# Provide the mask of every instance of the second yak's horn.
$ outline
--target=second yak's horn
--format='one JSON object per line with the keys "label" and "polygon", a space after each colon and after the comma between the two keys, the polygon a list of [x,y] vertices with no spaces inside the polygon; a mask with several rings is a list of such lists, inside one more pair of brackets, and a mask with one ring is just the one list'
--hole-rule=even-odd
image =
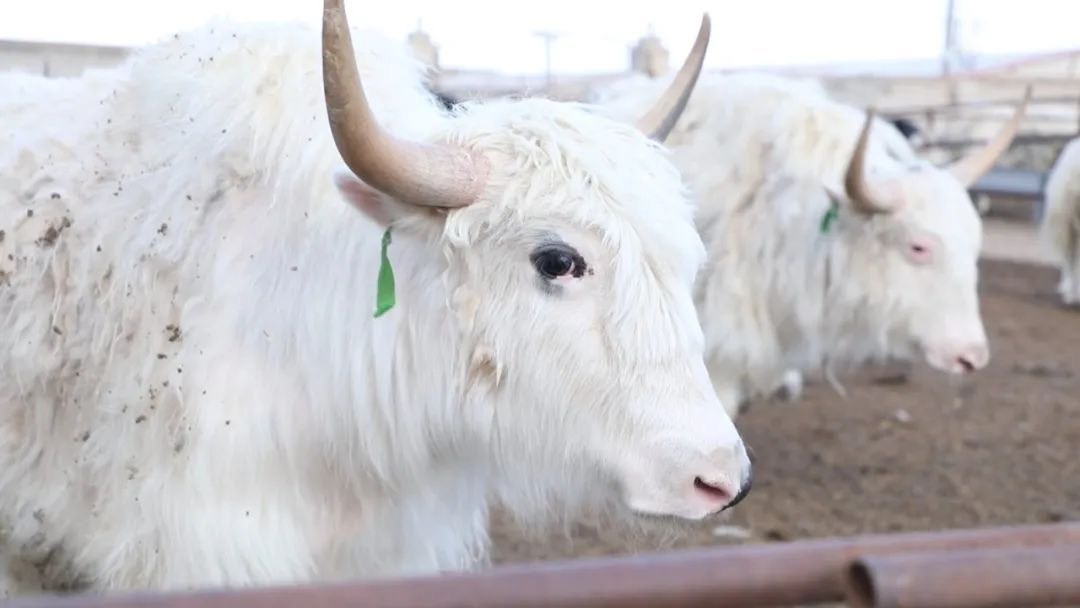
{"label": "second yak's horn", "polygon": [[707,12],[703,17],[696,40],[684,63],[662,96],[655,104],[637,123],[637,127],[651,138],[658,141],[664,141],[675,125],[685,108],[701,71],[708,46],[711,30],[711,22]]}

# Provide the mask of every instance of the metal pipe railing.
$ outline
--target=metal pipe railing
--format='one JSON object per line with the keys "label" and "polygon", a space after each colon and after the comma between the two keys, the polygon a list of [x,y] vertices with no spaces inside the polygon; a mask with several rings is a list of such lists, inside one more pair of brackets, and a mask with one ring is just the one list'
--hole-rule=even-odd
{"label": "metal pipe railing", "polygon": [[847,571],[848,604],[855,608],[1014,608],[1080,605],[1080,544],[1049,547],[925,552],[865,557],[856,561]]}
{"label": "metal pipe railing", "polygon": [[159,608],[294,607],[363,606],[373,608],[548,608],[651,607],[655,608],[721,606],[728,608],[778,606],[844,600],[845,574],[852,563],[859,558],[920,552],[1080,545],[1080,522],[1013,527],[867,536],[649,554],[618,558],[579,560],[501,567],[482,572],[419,578],[370,581],[362,583],[182,593],[34,598],[11,604],[8,608],[125,608],[135,606]]}

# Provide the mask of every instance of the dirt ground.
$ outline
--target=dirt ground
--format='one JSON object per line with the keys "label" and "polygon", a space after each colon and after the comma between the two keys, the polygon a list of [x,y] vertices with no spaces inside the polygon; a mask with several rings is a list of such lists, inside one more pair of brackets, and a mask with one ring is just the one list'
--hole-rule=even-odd
{"label": "dirt ground", "polygon": [[[558,536],[540,544],[526,540],[502,519],[495,522],[496,562],[526,561],[739,542],[759,542],[871,532],[907,531],[1080,519],[1080,312],[1059,307],[1054,290],[1057,272],[1048,267],[998,260],[982,262],[981,285],[984,319],[990,334],[992,357],[989,367],[961,383],[918,364],[907,383],[875,383],[868,373],[842,379],[849,395],[845,400],[825,383],[816,382],[798,403],[769,402],[757,404],[736,422],[754,453],[755,489],[729,517],[693,526],[689,536],[673,545],[657,546],[652,538],[630,544],[616,533],[578,526],[569,537]],[[750,532],[749,538],[733,539],[722,526],[741,526]]]}

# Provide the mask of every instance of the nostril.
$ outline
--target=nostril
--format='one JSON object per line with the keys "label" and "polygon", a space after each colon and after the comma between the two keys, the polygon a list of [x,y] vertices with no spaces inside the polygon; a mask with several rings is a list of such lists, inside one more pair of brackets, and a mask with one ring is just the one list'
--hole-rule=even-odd
{"label": "nostril", "polygon": [[965,373],[970,373],[975,372],[976,366],[969,357],[965,356],[961,356],[957,358],[957,362],[960,366],[964,374]]}
{"label": "nostril", "polygon": [[696,489],[704,493],[714,499],[727,502],[732,498],[730,492],[719,486],[705,482],[701,477],[695,477],[694,481],[694,485]]}

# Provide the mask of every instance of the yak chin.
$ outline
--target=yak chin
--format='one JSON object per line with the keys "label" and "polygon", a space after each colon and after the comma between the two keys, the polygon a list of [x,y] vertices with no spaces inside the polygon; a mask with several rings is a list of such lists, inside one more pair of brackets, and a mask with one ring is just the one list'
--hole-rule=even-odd
{"label": "yak chin", "polygon": [[543,483],[544,477],[533,473],[536,482],[525,488],[515,482],[513,492],[499,491],[497,499],[493,503],[493,522],[508,523],[531,544],[543,544],[555,537],[558,542],[572,544],[575,539],[586,537],[590,542],[598,541],[604,546],[632,550],[664,550],[684,541],[704,522],[724,522],[731,516],[727,511],[710,515],[701,520],[691,520],[672,515],[659,515],[635,511],[628,504],[623,490],[615,477],[582,467],[576,471],[561,470],[548,472],[549,483]]}

